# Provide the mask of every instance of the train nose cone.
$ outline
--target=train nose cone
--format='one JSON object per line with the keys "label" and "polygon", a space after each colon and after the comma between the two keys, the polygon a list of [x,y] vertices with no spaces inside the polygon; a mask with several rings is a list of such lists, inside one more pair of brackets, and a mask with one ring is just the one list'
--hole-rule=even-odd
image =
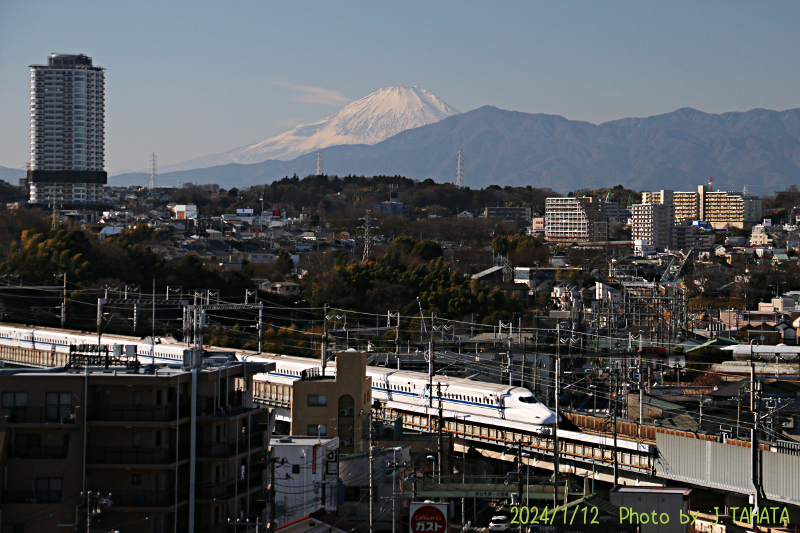
{"label": "train nose cone", "polygon": [[555,424],[557,419],[555,413],[550,413],[550,414],[542,418],[540,423],[543,425],[551,425]]}

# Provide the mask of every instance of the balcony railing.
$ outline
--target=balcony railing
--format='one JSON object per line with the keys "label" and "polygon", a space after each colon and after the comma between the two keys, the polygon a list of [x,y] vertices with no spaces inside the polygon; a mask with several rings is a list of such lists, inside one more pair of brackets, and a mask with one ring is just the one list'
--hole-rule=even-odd
{"label": "balcony railing", "polygon": [[246,436],[224,442],[214,443],[198,443],[197,448],[197,453],[198,457],[209,458],[216,458],[229,457],[246,452],[248,448],[253,449],[260,448],[263,444],[263,433],[255,433],[249,436]]}
{"label": "balcony railing", "polygon": [[[241,391],[236,391],[229,394],[227,398],[199,397],[197,404],[197,414],[201,416],[218,417],[232,416],[246,411],[250,409],[243,405],[243,395]],[[219,402],[219,408],[217,405]]]}
{"label": "balcony railing", "polygon": [[[87,456],[87,462],[90,464],[108,464],[163,465],[171,464],[175,463],[176,455],[174,447],[146,448],[118,447],[91,447]],[[180,446],[179,459],[184,459],[189,457],[189,445]]]}
{"label": "balcony railing", "polygon": [[10,409],[9,418],[9,423],[45,423],[68,424],[74,424],[75,420],[75,411],[73,407],[61,406],[53,407],[15,407]]}
{"label": "balcony railing", "polygon": [[196,497],[199,499],[205,499],[209,500],[218,499],[227,499],[235,497],[237,494],[241,495],[250,489],[261,487],[265,485],[263,474],[265,467],[263,464],[256,464],[251,470],[249,477],[235,481],[225,480],[218,482],[213,482],[201,483],[197,485]]}
{"label": "balcony railing", "polygon": [[[177,406],[173,405],[154,406],[134,405],[101,405],[90,407],[88,417],[90,421],[146,422],[168,422],[176,419],[178,414]],[[189,416],[190,404],[185,403],[180,405],[180,418]]]}
{"label": "balcony railing", "polygon": [[62,491],[3,491],[2,496],[2,500],[4,504],[61,504]]}
{"label": "balcony railing", "polygon": [[66,458],[68,448],[65,446],[13,446],[10,451],[10,457],[20,459],[62,459]]}
{"label": "balcony railing", "polygon": [[[114,507],[136,507],[140,508],[145,507],[169,507],[175,505],[176,499],[176,494],[174,489],[161,491],[112,491],[112,501]],[[188,488],[182,488],[178,490],[178,503],[186,501],[188,497]]]}

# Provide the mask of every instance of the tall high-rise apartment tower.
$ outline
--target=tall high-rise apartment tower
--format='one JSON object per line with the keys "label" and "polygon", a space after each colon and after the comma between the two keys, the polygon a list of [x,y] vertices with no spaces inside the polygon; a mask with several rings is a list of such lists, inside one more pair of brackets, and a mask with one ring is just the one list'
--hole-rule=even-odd
{"label": "tall high-rise apartment tower", "polygon": [[107,174],[104,170],[104,69],[92,65],[92,59],[85,55],[60,54],[52,53],[46,65],[31,65],[30,94],[31,123],[30,136],[30,168],[26,177],[30,188],[30,203],[43,204],[84,204],[101,203],[103,185],[107,184]]}

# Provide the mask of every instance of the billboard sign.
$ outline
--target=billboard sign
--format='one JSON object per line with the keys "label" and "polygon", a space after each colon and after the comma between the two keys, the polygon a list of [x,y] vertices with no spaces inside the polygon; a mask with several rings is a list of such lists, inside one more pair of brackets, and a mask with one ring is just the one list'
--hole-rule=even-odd
{"label": "billboard sign", "polygon": [[427,532],[434,533],[448,533],[448,505],[445,503],[410,503],[410,533],[423,533]]}

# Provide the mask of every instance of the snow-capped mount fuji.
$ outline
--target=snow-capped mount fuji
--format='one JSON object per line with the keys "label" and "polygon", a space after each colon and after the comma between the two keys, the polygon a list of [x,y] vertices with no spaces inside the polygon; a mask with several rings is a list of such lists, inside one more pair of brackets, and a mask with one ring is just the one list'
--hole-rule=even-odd
{"label": "snow-capped mount fuji", "polygon": [[188,170],[232,163],[249,164],[270,160],[289,160],[310,152],[331,146],[361,144],[376,144],[406,130],[434,123],[460,112],[420,87],[391,86],[382,88],[346,106],[334,114],[314,124],[298,126],[282,134],[253,145],[241,147],[224,153],[200,157],[181,163],[162,167],[162,171]]}

